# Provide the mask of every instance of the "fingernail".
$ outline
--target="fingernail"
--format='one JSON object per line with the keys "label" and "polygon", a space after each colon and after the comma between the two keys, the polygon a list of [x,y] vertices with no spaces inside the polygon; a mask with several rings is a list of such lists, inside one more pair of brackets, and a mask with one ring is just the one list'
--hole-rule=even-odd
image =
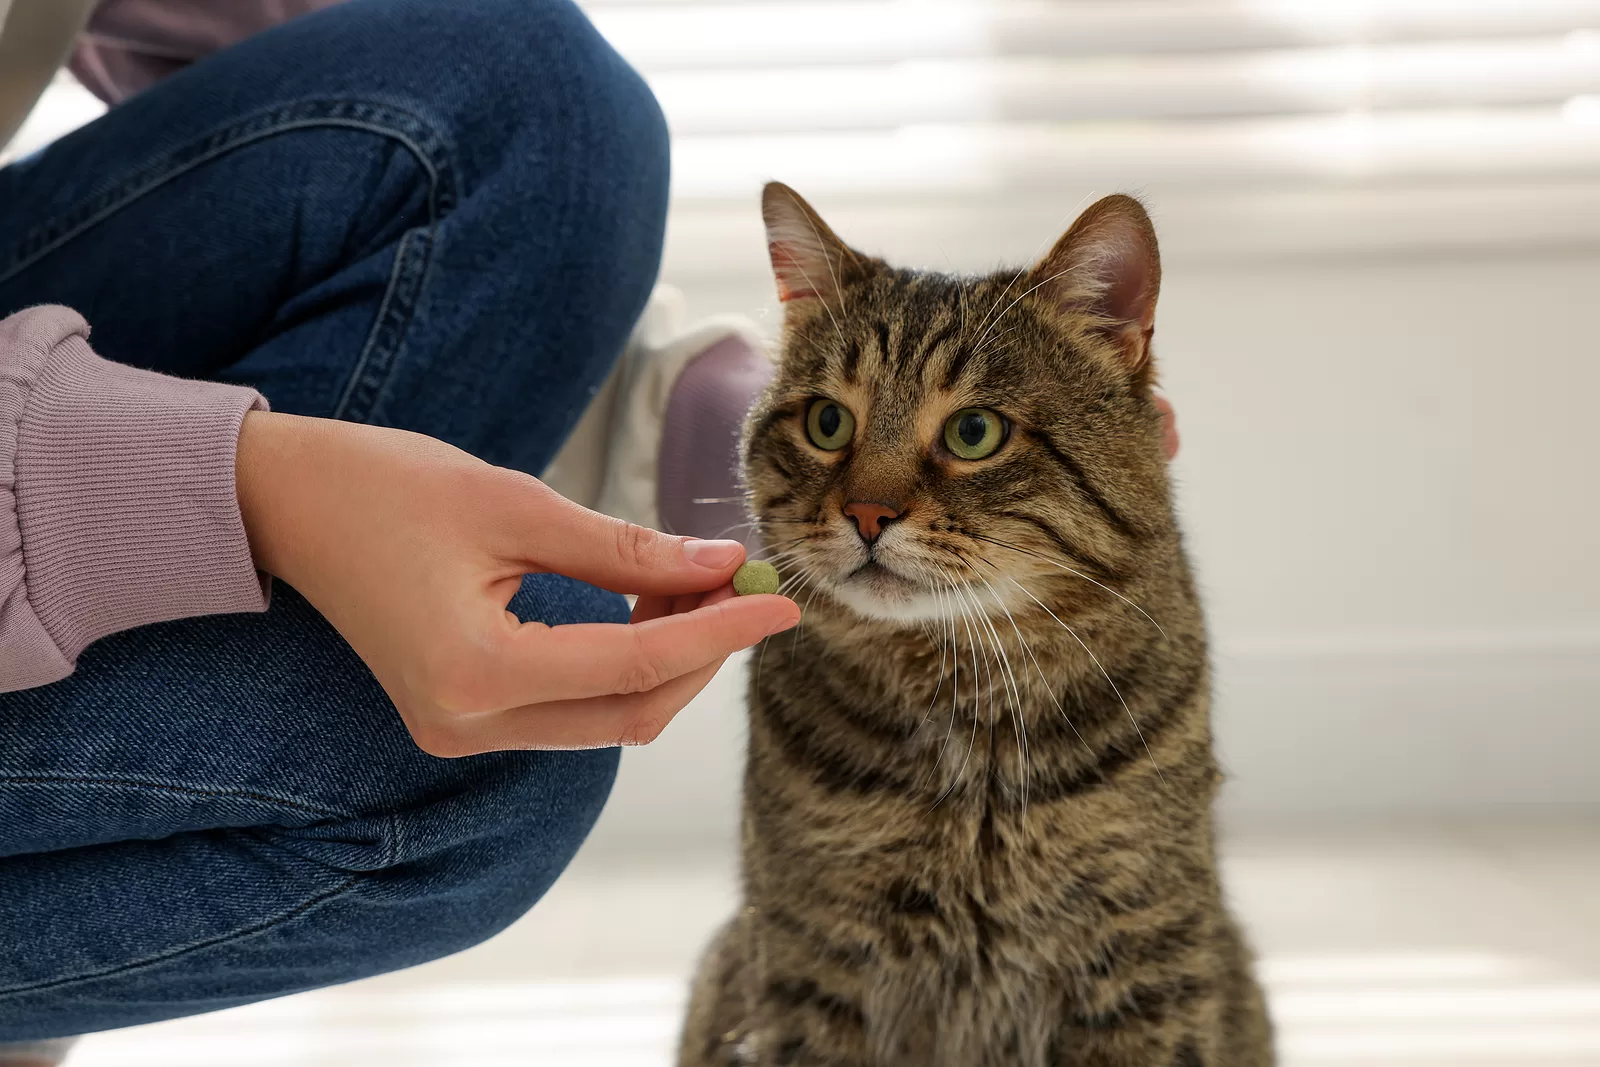
{"label": "fingernail", "polygon": [[744,554],[744,547],[741,542],[730,540],[712,540],[688,539],[683,542],[684,557],[690,562],[698,566],[713,570],[723,570],[741,560]]}

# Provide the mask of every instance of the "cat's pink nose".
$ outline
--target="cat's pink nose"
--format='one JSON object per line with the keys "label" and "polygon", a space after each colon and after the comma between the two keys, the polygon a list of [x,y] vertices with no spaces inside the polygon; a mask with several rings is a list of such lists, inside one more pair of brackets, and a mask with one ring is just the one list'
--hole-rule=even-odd
{"label": "cat's pink nose", "polygon": [[890,506],[881,503],[864,501],[851,501],[843,506],[843,513],[853,519],[863,539],[870,543],[878,538],[884,526],[901,517],[901,512]]}

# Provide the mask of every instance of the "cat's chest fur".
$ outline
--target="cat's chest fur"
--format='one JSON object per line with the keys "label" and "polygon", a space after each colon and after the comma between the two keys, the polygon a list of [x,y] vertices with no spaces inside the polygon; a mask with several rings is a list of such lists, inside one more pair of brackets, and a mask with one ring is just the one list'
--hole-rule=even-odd
{"label": "cat's chest fur", "polygon": [[[952,738],[942,758],[906,759],[906,770],[922,775],[915,790],[894,795],[847,798],[800,780],[780,789],[782,804],[753,806],[746,845],[751,899],[806,886],[830,921],[843,921],[880,940],[882,958],[924,961],[930,956],[947,960],[957,981],[1002,968],[1030,974],[1070,971],[1094,959],[1111,916],[1145,887],[1164,850],[1147,831],[1152,813],[1140,798],[1092,788],[1071,796],[1022,800],[1019,751],[1012,733],[982,725],[962,740]],[[936,775],[941,764],[962,777],[953,783]]]}
{"label": "cat's chest fur", "polygon": [[[1070,685],[1053,676],[1049,657],[1029,680],[970,667],[958,676],[947,652],[942,658],[901,638],[838,646],[823,627],[816,649],[774,665],[752,685],[751,758],[746,787],[745,877],[751,927],[786,946],[757,957],[802,968],[853,959],[836,980],[855,986],[885,1044],[914,1041],[917,1032],[938,1032],[943,1049],[1042,1042],[1074,1002],[1095,1011],[1093,989],[1125,926],[1187,911],[1210,893],[1209,825],[1203,814],[1215,774],[1205,747],[1203,693],[1158,739],[1167,752],[1202,751],[1201,761],[1175,762],[1170,776],[1117,750],[1090,747],[1128,742],[1084,700],[1059,705]],[[1104,775],[1105,755],[1113,756],[1115,782]],[[1078,729],[1064,720],[1073,712],[1086,720]]]}
{"label": "cat's chest fur", "polygon": [[[745,797],[744,868],[750,930],[772,942],[753,955],[775,970],[822,967],[864,1004],[884,1063],[902,1060],[882,1050],[927,1031],[977,1063],[977,1049],[1029,1045],[1039,1053],[1064,1016],[1096,1013],[1113,998],[1098,987],[1129,938],[1154,925],[1198,938],[1216,896],[1208,805],[1218,775],[1210,755],[1203,648],[1187,686],[1125,679],[1118,696],[1099,689],[1056,648],[1039,644],[1026,674],[1006,668],[962,649],[961,660],[918,635],[880,635],[874,640],[822,618],[791,658],[780,651],[751,682],[751,750]],[[1148,725],[1149,750],[1128,730],[1129,711]]]}

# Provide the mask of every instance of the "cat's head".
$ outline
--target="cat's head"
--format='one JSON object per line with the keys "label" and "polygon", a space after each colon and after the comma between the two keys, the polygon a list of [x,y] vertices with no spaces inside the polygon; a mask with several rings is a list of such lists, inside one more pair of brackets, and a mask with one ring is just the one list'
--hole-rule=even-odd
{"label": "cat's head", "polygon": [[1138,200],[1118,195],[1100,200],[1033,266],[971,279],[895,268],[848,247],[792,189],[773,182],[762,198],[769,250],[785,314],[778,373],[747,423],[745,474],[752,510],[769,550],[791,582],[824,594],[861,616],[910,624],[966,612],[1062,605],[1063,578],[1077,571],[1082,601],[1094,602],[1096,589],[1123,585],[1172,550],[1172,527],[1159,415],[1151,397],[1153,323],[1161,273],[1154,229]]}

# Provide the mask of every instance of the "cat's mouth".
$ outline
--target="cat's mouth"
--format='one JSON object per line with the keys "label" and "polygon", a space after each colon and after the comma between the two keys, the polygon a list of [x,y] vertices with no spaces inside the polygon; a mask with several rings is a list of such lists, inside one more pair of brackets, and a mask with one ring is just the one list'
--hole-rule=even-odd
{"label": "cat's mouth", "polygon": [[927,583],[901,573],[876,557],[870,557],[832,585],[835,597],[857,613],[872,618],[903,622],[921,621],[938,616],[940,606],[937,595]]}
{"label": "cat's mouth", "polygon": [[928,589],[927,583],[905,575],[875,556],[871,556],[845,576],[841,584],[850,585],[891,596],[905,596],[923,593]]}
{"label": "cat's mouth", "polygon": [[865,581],[891,581],[901,583],[908,583],[909,581],[874,557],[870,557],[846,576],[846,581],[859,579]]}

